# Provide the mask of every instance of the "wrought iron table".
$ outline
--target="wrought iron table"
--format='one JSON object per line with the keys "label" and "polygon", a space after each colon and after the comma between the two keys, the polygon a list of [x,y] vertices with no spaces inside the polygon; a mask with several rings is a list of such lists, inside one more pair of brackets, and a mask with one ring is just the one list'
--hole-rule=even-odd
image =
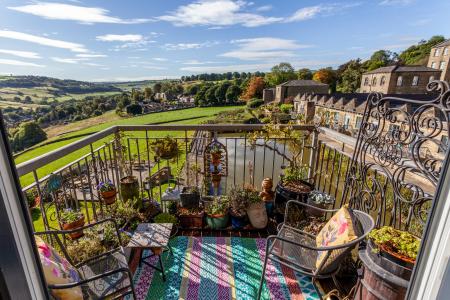
{"label": "wrought iron table", "polygon": [[[143,263],[161,272],[163,280],[164,282],[166,279],[164,269],[164,265],[161,256],[162,253],[167,250],[171,252],[170,246],[168,244],[171,234],[173,224],[169,223],[143,223],[139,224],[130,241],[127,246],[132,249],[139,249],[141,250],[139,262],[139,267]],[[159,263],[159,267],[151,264],[146,260],[151,257],[156,256],[154,255],[158,256]],[[151,250],[151,254],[147,256],[143,256],[144,250],[147,249]]]}

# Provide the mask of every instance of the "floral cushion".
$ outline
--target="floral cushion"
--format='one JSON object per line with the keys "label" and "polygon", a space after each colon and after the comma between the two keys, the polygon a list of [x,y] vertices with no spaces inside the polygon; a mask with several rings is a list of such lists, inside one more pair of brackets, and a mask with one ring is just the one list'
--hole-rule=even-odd
{"label": "floral cushion", "polygon": [[[338,210],[326,224],[319,233],[316,238],[316,243],[317,247],[338,246],[352,241],[358,238],[361,231],[359,222],[355,217],[351,209],[344,205],[342,208]],[[349,249],[343,248],[341,249],[333,250],[329,257],[326,260],[321,270],[325,272],[328,270],[336,267],[333,263],[341,257]],[[316,261],[316,268],[319,268],[329,251],[319,251]]]}
{"label": "floral cushion", "polygon": [[[66,284],[81,281],[77,271],[65,258],[60,256],[53,248],[45,243],[40,237],[36,236],[35,238],[42,266],[47,284]],[[52,289],[51,292],[56,299],[73,300],[83,299],[82,291],[80,287],[76,287],[68,289]]]}

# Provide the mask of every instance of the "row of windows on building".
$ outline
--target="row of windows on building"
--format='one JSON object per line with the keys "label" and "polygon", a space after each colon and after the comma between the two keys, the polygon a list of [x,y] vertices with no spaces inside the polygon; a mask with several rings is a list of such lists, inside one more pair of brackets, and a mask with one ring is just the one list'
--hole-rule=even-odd
{"label": "row of windows on building", "polygon": [[[445,68],[445,62],[443,61],[441,61],[439,65],[439,69],[442,70],[446,69]],[[436,62],[432,62],[431,64],[431,68],[432,68],[436,69],[437,65],[436,65],[437,63]]]}
{"label": "row of windows on building", "polygon": [[[441,48],[436,48],[434,52],[434,57],[436,57],[440,56],[440,54]],[[447,47],[445,47],[443,51],[443,55],[445,56],[449,55],[449,48]]]}
{"label": "row of windows on building", "polygon": [[[417,76],[414,76],[412,81],[411,84],[413,86],[417,86],[419,83],[419,76],[415,75]],[[403,86],[403,76],[398,76],[397,81],[397,86]],[[380,82],[380,86],[382,86],[385,84],[386,80],[385,76],[382,76]],[[377,77],[373,77],[372,81],[371,86],[376,86],[377,84]],[[364,82],[364,86],[368,86],[369,84],[370,79],[367,77],[366,77]],[[429,82],[430,82],[436,79],[435,78],[434,76],[430,76],[429,78]]]}

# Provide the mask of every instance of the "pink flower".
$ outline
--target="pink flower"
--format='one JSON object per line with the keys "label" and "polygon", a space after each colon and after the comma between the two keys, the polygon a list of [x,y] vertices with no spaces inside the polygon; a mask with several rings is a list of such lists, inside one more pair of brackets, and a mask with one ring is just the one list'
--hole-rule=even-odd
{"label": "pink flower", "polygon": [[60,277],[60,272],[57,268],[53,268],[52,272],[56,277]]}

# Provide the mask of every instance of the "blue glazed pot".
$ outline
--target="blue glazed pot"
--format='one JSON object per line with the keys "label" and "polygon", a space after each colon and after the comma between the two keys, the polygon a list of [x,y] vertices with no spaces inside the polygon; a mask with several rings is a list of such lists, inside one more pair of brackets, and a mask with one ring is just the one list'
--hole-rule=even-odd
{"label": "blue glazed pot", "polygon": [[268,202],[265,202],[266,210],[269,217],[271,217],[273,215],[274,207],[274,202],[272,201]]}
{"label": "blue glazed pot", "polygon": [[230,213],[231,217],[231,222],[233,230],[234,229],[240,229],[244,227],[248,224],[247,217],[246,215],[242,216],[234,216],[231,214]]}

